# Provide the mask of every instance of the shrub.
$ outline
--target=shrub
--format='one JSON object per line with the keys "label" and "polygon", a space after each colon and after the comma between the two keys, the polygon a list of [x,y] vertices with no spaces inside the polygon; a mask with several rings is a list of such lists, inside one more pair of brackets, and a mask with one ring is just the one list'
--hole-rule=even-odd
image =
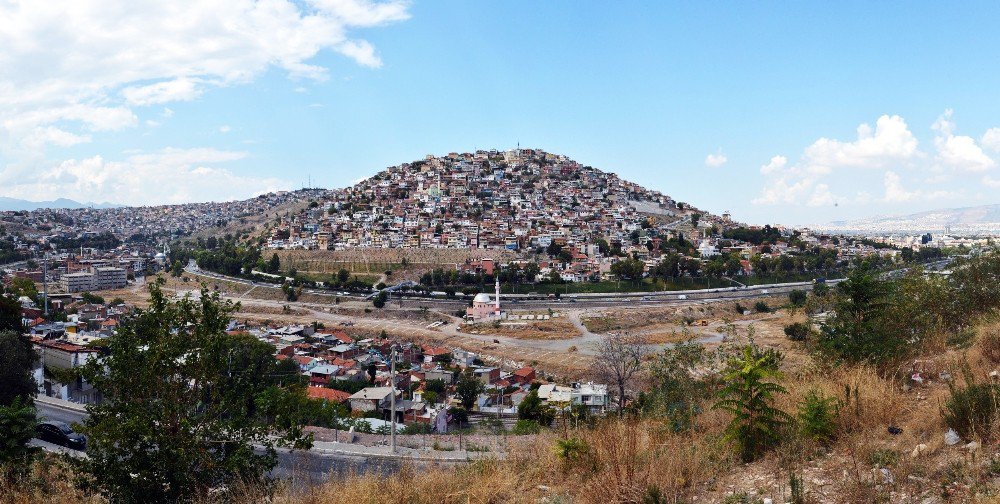
{"label": "shrub", "polygon": [[809,391],[799,405],[797,415],[800,431],[804,437],[822,443],[828,442],[833,439],[836,427],[836,420],[838,407],[836,399],[824,396],[821,392],[814,389]]}
{"label": "shrub", "polygon": [[789,300],[792,305],[796,307],[800,307],[804,305],[807,299],[807,295],[805,291],[796,289],[797,290],[792,290],[789,294]]}
{"label": "shrub", "polygon": [[511,431],[512,434],[519,435],[523,435],[538,434],[540,431],[540,425],[535,420],[526,420],[522,419],[517,421]]}
{"label": "shrub", "polygon": [[946,401],[942,413],[945,423],[965,439],[976,437],[982,439],[989,439],[992,433],[992,429],[998,413],[998,400],[1000,400],[1000,387],[986,383],[976,383],[970,370],[965,369],[965,387],[959,387],[953,383],[949,384],[951,395]]}
{"label": "shrub", "polygon": [[405,426],[400,432],[400,434],[406,435],[429,434],[433,432],[433,428],[431,424],[425,423],[413,423]]}
{"label": "shrub", "polygon": [[589,451],[589,446],[585,441],[579,438],[574,437],[570,438],[556,440],[555,451],[556,455],[562,460],[569,463],[576,462],[583,459]]}
{"label": "shrub", "polygon": [[810,332],[810,329],[808,325],[800,322],[796,322],[789,325],[784,328],[784,333],[789,340],[802,342],[806,340]]}
{"label": "shrub", "polygon": [[754,306],[756,312],[761,313],[770,313],[771,310],[768,304],[764,301],[757,301]]}
{"label": "shrub", "polygon": [[997,364],[1000,363],[1000,329],[994,328],[986,331],[981,335],[979,345],[983,356],[993,364]]}
{"label": "shrub", "polygon": [[729,359],[723,374],[724,386],[718,392],[719,399],[712,407],[730,413],[732,417],[725,430],[725,438],[737,445],[741,460],[748,462],[755,460],[762,452],[778,443],[782,429],[792,420],[791,416],[773,406],[775,395],[788,393],[784,387],[770,380],[781,378],[779,368],[783,355],[774,349],[764,350],[754,345],[747,345],[740,352]]}
{"label": "shrub", "polygon": [[734,304],[734,309],[736,313],[741,315],[748,310],[740,303],[738,302]]}

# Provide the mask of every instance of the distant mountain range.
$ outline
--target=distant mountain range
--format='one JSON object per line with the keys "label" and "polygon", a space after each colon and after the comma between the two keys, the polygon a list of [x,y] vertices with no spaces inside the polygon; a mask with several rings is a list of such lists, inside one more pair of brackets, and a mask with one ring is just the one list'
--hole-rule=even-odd
{"label": "distant mountain range", "polygon": [[907,215],[878,217],[848,221],[836,221],[826,225],[815,226],[817,230],[840,232],[889,233],[950,233],[966,235],[1000,235],[1000,204],[926,211]]}
{"label": "distant mountain range", "polygon": [[102,203],[81,203],[70,199],[62,198],[50,201],[32,201],[6,197],[0,197],[0,211],[29,211],[44,208],[61,208],[68,209],[91,208],[101,209],[122,207],[120,205],[106,202]]}

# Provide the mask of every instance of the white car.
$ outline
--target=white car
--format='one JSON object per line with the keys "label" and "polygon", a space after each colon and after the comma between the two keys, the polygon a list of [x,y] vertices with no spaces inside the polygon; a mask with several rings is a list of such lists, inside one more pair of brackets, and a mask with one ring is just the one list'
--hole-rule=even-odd
{"label": "white car", "polygon": [[680,300],[685,300],[687,299],[687,295],[681,294],[680,296],[679,294],[677,298]]}

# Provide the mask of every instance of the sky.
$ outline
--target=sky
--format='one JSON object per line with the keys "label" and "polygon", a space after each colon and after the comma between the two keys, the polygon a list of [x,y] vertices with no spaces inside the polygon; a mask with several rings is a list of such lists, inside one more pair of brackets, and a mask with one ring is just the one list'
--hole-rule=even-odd
{"label": "sky", "polygon": [[432,155],[523,146],[559,153],[718,214],[728,210],[740,222],[800,225],[952,207],[1000,203],[1000,70],[998,59],[1000,4],[967,2],[617,2],[285,0],[50,0],[0,1],[0,195],[37,201],[59,198],[136,205],[241,199],[268,191],[313,186],[341,188],[390,166]]}

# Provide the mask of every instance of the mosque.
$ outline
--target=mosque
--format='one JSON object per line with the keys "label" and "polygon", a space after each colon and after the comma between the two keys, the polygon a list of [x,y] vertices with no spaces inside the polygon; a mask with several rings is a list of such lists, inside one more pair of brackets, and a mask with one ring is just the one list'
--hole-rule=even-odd
{"label": "mosque", "polygon": [[497,320],[502,318],[502,312],[500,306],[500,285],[498,277],[495,284],[495,298],[491,299],[489,295],[485,293],[480,293],[475,296],[471,307],[467,308],[466,313],[466,318],[474,322]]}

